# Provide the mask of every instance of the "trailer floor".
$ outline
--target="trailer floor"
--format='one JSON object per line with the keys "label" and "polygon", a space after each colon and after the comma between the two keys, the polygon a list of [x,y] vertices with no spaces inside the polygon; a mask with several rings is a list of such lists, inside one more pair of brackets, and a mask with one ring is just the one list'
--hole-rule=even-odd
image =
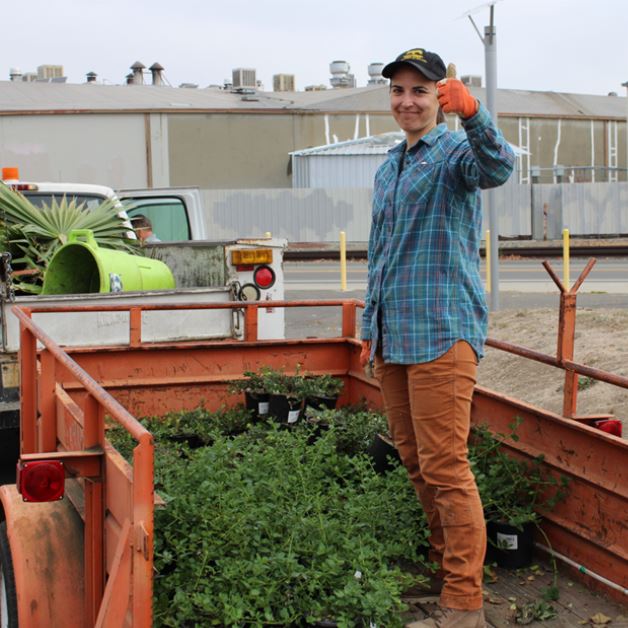
{"label": "trailer floor", "polygon": [[[559,572],[558,583],[559,598],[555,601],[543,602],[543,591],[552,585],[553,579],[552,568],[550,562],[538,561],[531,567],[518,570],[508,570],[500,568],[491,568],[492,575],[485,574],[484,592],[485,602],[484,606],[486,619],[490,628],[501,628],[526,624],[533,627],[556,628],[576,628],[580,626],[607,626],[611,628],[628,628],[628,609],[589,590],[582,584],[572,580],[565,574]],[[411,606],[411,611],[408,615],[407,622],[423,619],[435,608],[437,597],[424,596],[416,597],[409,596],[404,599]],[[541,621],[523,617],[520,609],[530,609],[530,605],[544,604],[541,609],[551,605],[556,613],[554,618]],[[514,618],[519,608],[520,621]]]}

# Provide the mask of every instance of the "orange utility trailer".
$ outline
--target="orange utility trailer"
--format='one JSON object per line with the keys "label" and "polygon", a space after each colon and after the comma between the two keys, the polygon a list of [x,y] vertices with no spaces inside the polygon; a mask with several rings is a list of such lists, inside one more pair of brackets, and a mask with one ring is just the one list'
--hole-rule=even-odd
{"label": "orange utility trailer", "polygon": [[[227,392],[229,382],[265,365],[292,371],[301,365],[311,374],[331,374],[345,381],[340,405],[366,400],[373,408],[382,405],[377,381],[366,376],[359,364],[360,344],[356,337],[356,319],[364,303],[356,300],[273,302],[273,307],[332,307],[340,310],[341,333],[338,337],[270,340],[257,339],[257,315],[262,305],[247,302],[203,305],[115,306],[128,322],[128,343],[122,346],[62,349],[33,322],[32,314],[44,315],[47,309],[14,309],[21,326],[21,454],[17,484],[0,487],[2,511],[2,585],[9,615],[7,625],[21,628],[83,626],[147,628],[152,625],[153,509],[153,438],[134,417],[161,415],[204,405],[209,411],[240,400]],[[514,456],[531,457],[543,453],[548,471],[570,478],[569,497],[545,517],[543,527],[555,555],[573,563],[575,573],[625,604],[628,587],[628,539],[625,516],[628,511],[628,444],[622,439],[589,426],[586,419],[575,415],[577,387],[566,386],[565,405],[572,416],[561,416],[478,386],[473,405],[473,420],[504,434],[515,417],[522,417],[518,441],[506,443]],[[142,320],[148,310],[238,308],[244,310],[245,330],[244,340],[162,343],[142,341]],[[580,372],[628,389],[628,379],[572,362],[575,295],[572,303],[562,296],[557,357],[490,340],[492,346],[564,369],[569,382]],[[106,440],[106,424],[121,424],[137,442],[130,465]],[[94,307],[80,309],[96,313],[104,308]],[[55,314],[75,308],[54,308]],[[51,499],[36,503],[24,499]]]}

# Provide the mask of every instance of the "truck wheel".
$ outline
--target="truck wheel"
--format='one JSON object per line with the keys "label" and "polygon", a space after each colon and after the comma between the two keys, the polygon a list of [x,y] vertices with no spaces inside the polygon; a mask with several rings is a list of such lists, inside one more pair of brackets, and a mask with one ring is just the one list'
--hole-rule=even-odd
{"label": "truck wheel", "polygon": [[18,628],[17,598],[16,593],[13,566],[5,521],[0,524],[0,628]]}

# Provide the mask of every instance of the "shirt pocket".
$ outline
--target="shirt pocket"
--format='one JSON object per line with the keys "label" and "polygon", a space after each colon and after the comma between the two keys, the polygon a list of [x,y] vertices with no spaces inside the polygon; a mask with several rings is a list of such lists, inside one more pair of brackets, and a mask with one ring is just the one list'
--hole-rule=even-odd
{"label": "shirt pocket", "polygon": [[431,162],[419,159],[403,171],[398,192],[398,198],[403,205],[417,206],[426,205],[435,191],[438,181],[440,172],[444,164],[444,161]]}

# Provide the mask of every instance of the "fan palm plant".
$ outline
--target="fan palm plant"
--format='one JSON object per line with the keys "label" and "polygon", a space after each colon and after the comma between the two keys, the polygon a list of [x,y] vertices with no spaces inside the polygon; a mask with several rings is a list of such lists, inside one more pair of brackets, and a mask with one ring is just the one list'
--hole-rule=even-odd
{"label": "fan palm plant", "polygon": [[128,223],[125,225],[125,218],[118,215],[119,207],[114,200],[107,200],[94,209],[88,209],[84,204],[77,204],[75,199],[52,200],[50,204],[40,208],[34,205],[21,194],[0,183],[0,241],[2,249],[11,252],[16,275],[20,280],[14,282],[15,291],[33,294],[41,293],[44,273],[49,262],[59,247],[67,243],[70,232],[76,229],[91,229],[99,246],[136,252],[135,241],[128,238]]}

